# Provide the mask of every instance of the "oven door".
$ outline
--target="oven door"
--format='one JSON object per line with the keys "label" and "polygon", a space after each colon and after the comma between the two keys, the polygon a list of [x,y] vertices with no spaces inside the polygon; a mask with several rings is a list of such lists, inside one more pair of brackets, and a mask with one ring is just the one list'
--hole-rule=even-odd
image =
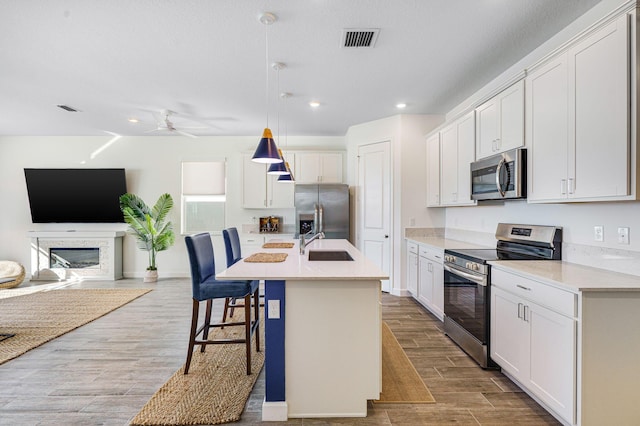
{"label": "oven door", "polygon": [[444,263],[444,312],[447,317],[466,330],[485,346],[487,344],[488,336],[488,276],[460,269],[454,265]]}

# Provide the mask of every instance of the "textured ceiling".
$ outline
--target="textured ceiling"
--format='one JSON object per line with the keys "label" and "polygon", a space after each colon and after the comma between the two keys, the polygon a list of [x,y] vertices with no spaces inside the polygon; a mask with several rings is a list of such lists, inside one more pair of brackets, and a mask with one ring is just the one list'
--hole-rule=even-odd
{"label": "textured ceiling", "polygon": [[[0,0],[0,135],[105,135],[104,131],[125,135],[150,135],[167,133],[144,133],[157,127],[152,112],[169,109],[179,113],[171,118],[176,128],[198,135],[259,135],[268,122],[275,133],[286,126],[288,135],[344,135],[349,126],[397,114],[396,103],[406,102],[405,114],[444,114],[593,6],[598,0],[272,0]],[[340,47],[343,28],[380,28],[378,39],[374,49],[345,49]],[[272,12],[279,18],[273,25],[265,26],[257,18],[264,11]],[[282,61],[287,67],[279,72],[267,67],[265,32],[268,36],[268,62]],[[81,110],[72,114],[56,107],[61,103]],[[278,92],[291,92],[291,98],[278,102]],[[307,104],[314,99],[322,105],[313,111]],[[127,121],[131,116],[142,120],[135,125]]]}

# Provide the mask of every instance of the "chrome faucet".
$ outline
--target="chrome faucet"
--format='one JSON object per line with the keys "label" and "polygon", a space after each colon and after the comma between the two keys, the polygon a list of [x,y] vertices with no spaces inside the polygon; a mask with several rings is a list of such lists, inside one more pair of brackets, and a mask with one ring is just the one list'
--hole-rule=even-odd
{"label": "chrome faucet", "polygon": [[[323,239],[325,236],[324,232],[319,232],[306,241],[305,239],[305,235],[309,234],[300,234],[300,238],[299,236],[300,241],[299,246],[300,250],[300,254],[305,254],[305,249],[307,245],[316,239]],[[311,232],[310,230],[309,233]]]}

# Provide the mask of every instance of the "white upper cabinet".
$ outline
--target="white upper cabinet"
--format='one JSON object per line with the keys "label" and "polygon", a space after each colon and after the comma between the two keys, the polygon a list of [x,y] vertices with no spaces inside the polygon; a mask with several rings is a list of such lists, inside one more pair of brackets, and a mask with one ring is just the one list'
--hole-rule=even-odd
{"label": "white upper cabinet", "polygon": [[[269,165],[255,162],[251,160],[252,155],[243,155],[243,208],[294,208],[294,184],[290,183],[277,182],[278,176],[266,174]],[[294,167],[294,154],[284,152],[284,156],[289,163],[290,167]]]}
{"label": "white upper cabinet", "polygon": [[343,183],[343,156],[342,152],[296,152],[296,166],[294,176],[297,183]]}
{"label": "white upper cabinet", "polygon": [[476,108],[476,159],[483,158],[524,145],[524,80],[521,80],[503,91],[483,104]]}
{"label": "white upper cabinet", "polygon": [[426,139],[427,165],[427,207],[435,207],[440,206],[440,133],[437,132]]}
{"label": "white upper cabinet", "polygon": [[477,205],[470,197],[470,164],[475,158],[475,111],[471,111],[440,131],[440,146],[441,152],[440,175],[440,206],[471,205]]}
{"label": "white upper cabinet", "polygon": [[584,38],[531,72],[526,79],[526,144],[528,148],[528,201],[533,202],[620,200],[632,199],[631,181],[635,175],[631,168],[635,147],[630,138],[630,106],[635,97],[630,97],[630,46],[629,15],[623,15]]}

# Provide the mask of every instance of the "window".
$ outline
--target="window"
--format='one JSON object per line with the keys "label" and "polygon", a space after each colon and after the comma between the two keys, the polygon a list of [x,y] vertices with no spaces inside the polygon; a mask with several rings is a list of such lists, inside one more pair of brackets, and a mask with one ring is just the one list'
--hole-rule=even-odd
{"label": "window", "polygon": [[225,226],[226,184],[226,161],[216,161],[212,162],[182,162],[181,230],[181,234],[190,234],[200,232],[220,233]]}

